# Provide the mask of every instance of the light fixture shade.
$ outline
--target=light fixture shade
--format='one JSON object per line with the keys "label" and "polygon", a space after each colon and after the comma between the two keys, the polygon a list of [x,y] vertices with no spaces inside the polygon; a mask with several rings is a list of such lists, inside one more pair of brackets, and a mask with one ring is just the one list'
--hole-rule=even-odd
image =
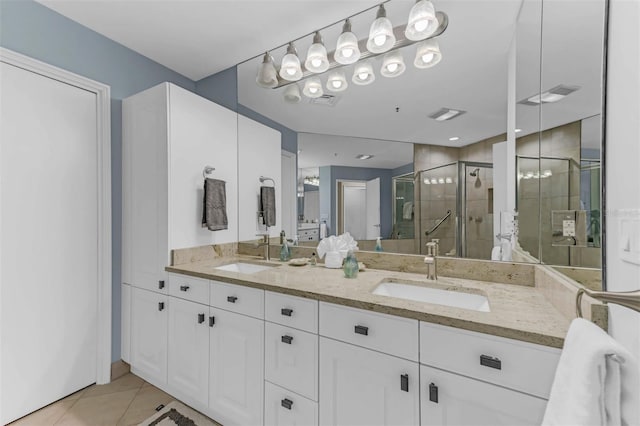
{"label": "light fixture shade", "polygon": [[410,40],[415,41],[423,40],[434,34],[439,25],[433,4],[427,0],[417,0],[410,12],[407,25],[405,29],[405,37]]}
{"label": "light fixture shade", "polygon": [[314,77],[306,80],[303,90],[304,95],[310,98],[320,98],[323,94],[322,84],[319,78]]}
{"label": "light fixture shade", "polygon": [[375,76],[373,68],[371,62],[367,61],[356,64],[354,69],[354,73],[352,79],[353,83],[357,85],[367,85],[373,83],[375,80]]}
{"label": "light fixture shade", "polygon": [[326,88],[330,91],[337,92],[341,92],[347,89],[348,85],[344,72],[340,70],[333,72],[329,74],[328,79],[326,84]]}
{"label": "light fixture shade", "polygon": [[346,65],[354,63],[358,61],[361,55],[358,45],[358,40],[355,34],[351,30],[351,24],[349,19],[346,19],[342,32],[338,39],[334,56],[335,61],[341,64]]}
{"label": "light fixture shade", "polygon": [[274,65],[273,60],[269,54],[266,52],[263,58],[263,62],[259,66],[256,78],[256,83],[260,86],[264,88],[273,88],[277,86],[278,82],[277,76],[277,72]]}
{"label": "light fixture shade", "polygon": [[380,73],[385,77],[396,77],[404,73],[406,67],[400,50],[395,50],[395,51],[388,53],[384,56],[383,63]]}
{"label": "light fixture shade", "polygon": [[439,63],[442,59],[442,55],[437,41],[433,39],[429,39],[422,42],[418,44],[417,48],[416,55],[414,62],[415,67],[424,69],[431,67]]}
{"label": "light fixture shade", "polygon": [[380,5],[376,19],[372,24],[370,28],[369,37],[367,43],[367,49],[372,53],[382,53],[387,51],[392,48],[396,41],[391,21],[386,16],[384,5]]}
{"label": "light fixture shade", "polygon": [[279,73],[280,77],[288,81],[296,81],[302,79],[302,72],[299,59],[297,55],[297,52],[292,42],[288,44],[287,53],[283,58],[281,64],[280,72]]}
{"label": "light fixture shade", "polygon": [[295,104],[301,102],[301,97],[300,90],[298,84],[294,83],[287,86],[283,94],[283,98],[285,102]]}
{"label": "light fixture shade", "polygon": [[305,64],[306,69],[314,73],[321,73],[327,71],[329,67],[329,62],[327,56],[327,52],[322,40],[320,33],[316,32],[314,36],[313,43],[308,49]]}

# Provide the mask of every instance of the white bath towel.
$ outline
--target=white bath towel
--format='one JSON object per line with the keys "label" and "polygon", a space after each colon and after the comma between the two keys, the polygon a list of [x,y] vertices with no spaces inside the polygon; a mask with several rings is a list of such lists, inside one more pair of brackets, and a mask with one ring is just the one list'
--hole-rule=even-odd
{"label": "white bath towel", "polygon": [[502,260],[501,257],[501,247],[499,246],[494,246],[491,253],[491,260],[498,261]]}
{"label": "white bath towel", "polygon": [[561,426],[576,425],[585,426],[634,425],[640,418],[640,374],[638,370],[638,362],[631,353],[596,325],[586,320],[579,318],[573,320],[567,335],[555,376],[542,425],[547,426]]}
{"label": "white bath towel", "polygon": [[506,239],[502,239],[501,242],[501,260],[504,261],[512,261],[512,252],[511,241]]}
{"label": "white bath towel", "polygon": [[411,220],[413,216],[413,202],[409,201],[410,202],[405,202],[403,206],[403,219],[406,220]]}

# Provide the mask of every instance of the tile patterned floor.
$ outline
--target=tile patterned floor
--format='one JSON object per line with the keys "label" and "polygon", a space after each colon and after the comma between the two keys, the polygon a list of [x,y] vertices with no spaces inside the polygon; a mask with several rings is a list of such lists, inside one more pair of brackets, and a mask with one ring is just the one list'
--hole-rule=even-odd
{"label": "tile patterned floor", "polygon": [[136,425],[154,414],[156,407],[161,404],[165,405],[176,399],[134,375],[130,373],[117,379],[106,385],[93,385],[64,398],[10,424],[10,426],[43,426],[58,425],[81,426],[114,425]]}

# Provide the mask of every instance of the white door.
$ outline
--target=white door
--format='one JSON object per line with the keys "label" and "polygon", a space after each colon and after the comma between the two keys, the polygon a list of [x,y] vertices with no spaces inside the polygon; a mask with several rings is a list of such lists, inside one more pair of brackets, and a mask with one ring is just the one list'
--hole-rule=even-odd
{"label": "white door", "polygon": [[434,368],[420,365],[421,377],[421,426],[431,426],[471,425],[484,426],[541,425],[547,401],[543,399]]}
{"label": "white door", "polygon": [[344,232],[349,232],[354,239],[359,240],[365,239],[366,235],[366,223],[363,219],[366,215],[366,193],[364,185],[359,182],[343,182],[343,210]]}
{"label": "white door", "polygon": [[380,224],[380,178],[376,178],[366,182],[366,239],[369,240],[375,239],[381,235]]}
{"label": "white door", "polygon": [[132,287],[131,298],[131,339],[130,354],[132,371],[153,384],[161,385],[167,382],[167,338],[168,316],[168,297],[162,294]]}
{"label": "white door", "polygon": [[216,323],[210,329],[210,349],[209,408],[215,419],[225,425],[259,425],[263,423],[264,353],[264,321],[219,309],[210,308],[210,314]]}
{"label": "white door", "polygon": [[365,425],[369,426],[384,425],[418,425],[420,421],[419,405],[418,364],[392,356],[325,338],[320,338],[320,362],[319,425]]}
{"label": "white door", "polygon": [[99,154],[97,123],[97,94],[2,62],[0,70],[0,198],[1,258],[0,279],[2,362],[0,423],[4,424],[96,382],[98,281],[99,277],[98,241],[98,176]]}
{"label": "white door", "polygon": [[174,388],[180,390],[184,395],[206,405],[208,400],[209,348],[209,307],[204,305],[176,298],[171,298],[169,309],[168,340],[168,384]]}

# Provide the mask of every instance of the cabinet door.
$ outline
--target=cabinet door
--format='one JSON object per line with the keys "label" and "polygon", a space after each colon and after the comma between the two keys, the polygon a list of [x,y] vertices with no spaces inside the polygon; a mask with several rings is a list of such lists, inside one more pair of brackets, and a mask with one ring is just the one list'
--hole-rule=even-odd
{"label": "cabinet door", "polygon": [[421,365],[421,385],[422,389],[421,408],[422,415],[421,420],[421,426],[434,425],[471,425],[484,426],[539,425],[542,421],[547,401],[533,396],[437,369]]}
{"label": "cabinet door", "polygon": [[209,348],[208,306],[176,298],[170,298],[168,338],[168,384],[183,393],[188,397],[207,405],[208,399]]}
{"label": "cabinet door", "polygon": [[215,308],[210,308],[210,316],[214,318],[214,323],[210,330],[209,408],[215,419],[226,425],[236,424],[241,425],[258,425],[263,423],[264,337],[264,321]]}
{"label": "cabinet door", "polygon": [[320,338],[320,384],[319,401],[320,425],[419,425],[419,371],[417,363],[325,338]]}
{"label": "cabinet door", "polygon": [[268,382],[265,382],[265,426],[314,426],[318,425],[318,404],[291,391]]}
{"label": "cabinet door", "polygon": [[165,384],[167,379],[167,336],[168,314],[168,298],[164,295],[137,288],[132,287],[131,314],[131,365],[134,372],[153,384]]}

